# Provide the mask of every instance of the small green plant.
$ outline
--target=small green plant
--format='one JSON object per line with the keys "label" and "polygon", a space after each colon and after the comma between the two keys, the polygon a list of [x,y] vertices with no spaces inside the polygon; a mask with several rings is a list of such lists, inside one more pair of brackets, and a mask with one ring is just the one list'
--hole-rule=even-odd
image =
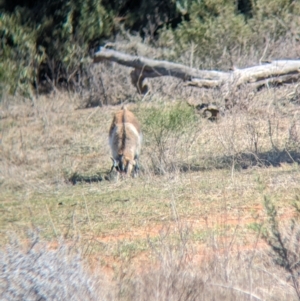
{"label": "small green plant", "polygon": [[[268,217],[268,225],[266,231],[262,231],[262,236],[267,243],[272,249],[272,256],[274,260],[275,264],[283,268],[288,272],[289,276],[289,281],[291,281],[294,288],[297,294],[299,301],[300,299],[300,288],[299,284],[300,262],[300,227],[299,223],[296,218],[293,218],[287,226],[283,227],[280,226],[277,211],[274,205],[267,196],[266,198],[265,196],[264,203]],[[299,216],[300,212],[299,207],[295,202],[294,207],[298,216]]]}
{"label": "small green plant", "polygon": [[146,143],[150,150],[149,154],[155,171],[159,173],[164,173],[167,171],[173,170],[176,165],[176,161],[178,158],[178,154],[186,151],[184,148],[186,143],[187,145],[190,138],[189,133],[194,129],[196,118],[194,110],[186,105],[178,103],[175,106],[169,107],[162,105],[157,108],[154,107],[144,110],[143,131],[145,134]]}

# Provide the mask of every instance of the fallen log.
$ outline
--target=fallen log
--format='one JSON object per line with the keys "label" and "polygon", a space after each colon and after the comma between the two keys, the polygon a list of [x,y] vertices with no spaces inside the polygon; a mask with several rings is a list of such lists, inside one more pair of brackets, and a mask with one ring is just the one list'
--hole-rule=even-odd
{"label": "fallen log", "polygon": [[235,68],[234,70],[228,72],[209,70],[199,70],[195,68],[190,68],[184,65],[162,60],[155,60],[126,54],[110,49],[103,47],[94,55],[94,63],[98,63],[104,60],[109,60],[128,67],[135,68],[130,74],[132,83],[137,89],[139,93],[143,94],[147,93],[148,89],[147,85],[142,84],[145,78],[152,78],[164,76],[171,76],[179,78],[185,81],[186,85],[207,88],[214,88],[221,87],[225,84],[231,84],[239,87],[246,84],[250,84],[256,88],[268,85],[276,85],[295,82],[299,81],[300,75],[300,60],[280,60],[268,62],[261,65],[240,69]]}

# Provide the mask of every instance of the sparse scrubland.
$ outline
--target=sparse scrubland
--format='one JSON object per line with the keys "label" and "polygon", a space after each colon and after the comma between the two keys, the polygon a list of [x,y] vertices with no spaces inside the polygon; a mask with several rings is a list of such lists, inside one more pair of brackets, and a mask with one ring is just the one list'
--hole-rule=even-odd
{"label": "sparse scrubland", "polygon": [[[37,32],[30,31],[31,21],[19,33],[18,22],[27,15],[18,8],[16,15],[7,12],[0,22],[12,30],[1,31],[2,53],[7,60],[0,62],[1,93],[0,112],[0,300],[300,300],[299,278],[300,148],[300,93],[298,83],[264,88],[258,91],[246,86],[239,89],[203,89],[185,86],[183,82],[169,77],[147,80],[151,90],[146,96],[139,95],[131,83],[128,68],[107,62],[91,65],[83,49],[78,52],[81,32],[67,29],[79,18],[82,22],[86,19],[76,13],[65,22],[57,23],[56,31],[50,35],[59,45],[67,33],[73,34],[57,52],[69,59],[50,58],[52,49],[43,44],[45,52],[31,53],[33,42],[53,20],[43,24]],[[112,45],[118,50],[150,57],[167,59],[199,68],[220,69],[249,66],[269,59],[296,58],[300,57],[299,38],[300,7],[298,1],[258,0],[243,12],[235,11],[233,1],[225,7],[223,1],[177,2],[177,8],[189,14],[176,28],[163,26],[151,15],[141,37],[130,30],[135,14],[118,26]],[[113,114],[124,104],[136,115],[142,125],[143,143],[138,177],[115,180],[109,173],[111,166],[108,132]],[[220,118],[213,122],[202,117],[191,104],[212,103],[223,109]],[[103,9],[108,9],[105,0],[97,12],[111,18]],[[158,33],[150,30],[153,20],[157,21]],[[25,33],[32,35],[24,45],[18,37],[26,38]],[[87,32],[86,40],[95,38],[92,30]],[[66,7],[60,11],[58,20],[63,20]],[[43,53],[48,59],[37,69],[39,59],[45,60]],[[76,53],[66,46],[73,41]],[[109,26],[101,29],[108,36]],[[8,63],[10,58],[19,67]],[[23,45],[18,52],[14,46]],[[54,70],[47,74],[50,64]],[[58,32],[62,24],[64,31]]]}

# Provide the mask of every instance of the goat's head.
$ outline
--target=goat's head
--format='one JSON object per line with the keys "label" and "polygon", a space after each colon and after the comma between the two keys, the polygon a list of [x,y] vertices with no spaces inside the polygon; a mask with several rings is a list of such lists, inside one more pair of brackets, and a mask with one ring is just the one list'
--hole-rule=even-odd
{"label": "goat's head", "polygon": [[111,173],[114,169],[118,172],[122,174],[126,174],[130,175],[132,171],[133,166],[134,168],[134,175],[137,173],[139,168],[136,160],[129,160],[124,157],[124,155],[118,155],[118,157],[117,159],[111,158],[113,162],[113,164],[111,168]]}

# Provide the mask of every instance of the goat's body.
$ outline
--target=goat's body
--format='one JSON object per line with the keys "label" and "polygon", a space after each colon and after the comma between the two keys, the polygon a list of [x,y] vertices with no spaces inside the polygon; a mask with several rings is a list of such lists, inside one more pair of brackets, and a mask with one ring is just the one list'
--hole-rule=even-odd
{"label": "goat's body", "polygon": [[119,171],[131,174],[132,169],[134,166],[134,171],[136,171],[138,167],[137,162],[140,152],[141,148],[142,137],[140,125],[137,119],[134,114],[125,108],[124,108],[115,114],[109,131],[109,141],[111,149],[114,162],[114,167],[116,167]]}

